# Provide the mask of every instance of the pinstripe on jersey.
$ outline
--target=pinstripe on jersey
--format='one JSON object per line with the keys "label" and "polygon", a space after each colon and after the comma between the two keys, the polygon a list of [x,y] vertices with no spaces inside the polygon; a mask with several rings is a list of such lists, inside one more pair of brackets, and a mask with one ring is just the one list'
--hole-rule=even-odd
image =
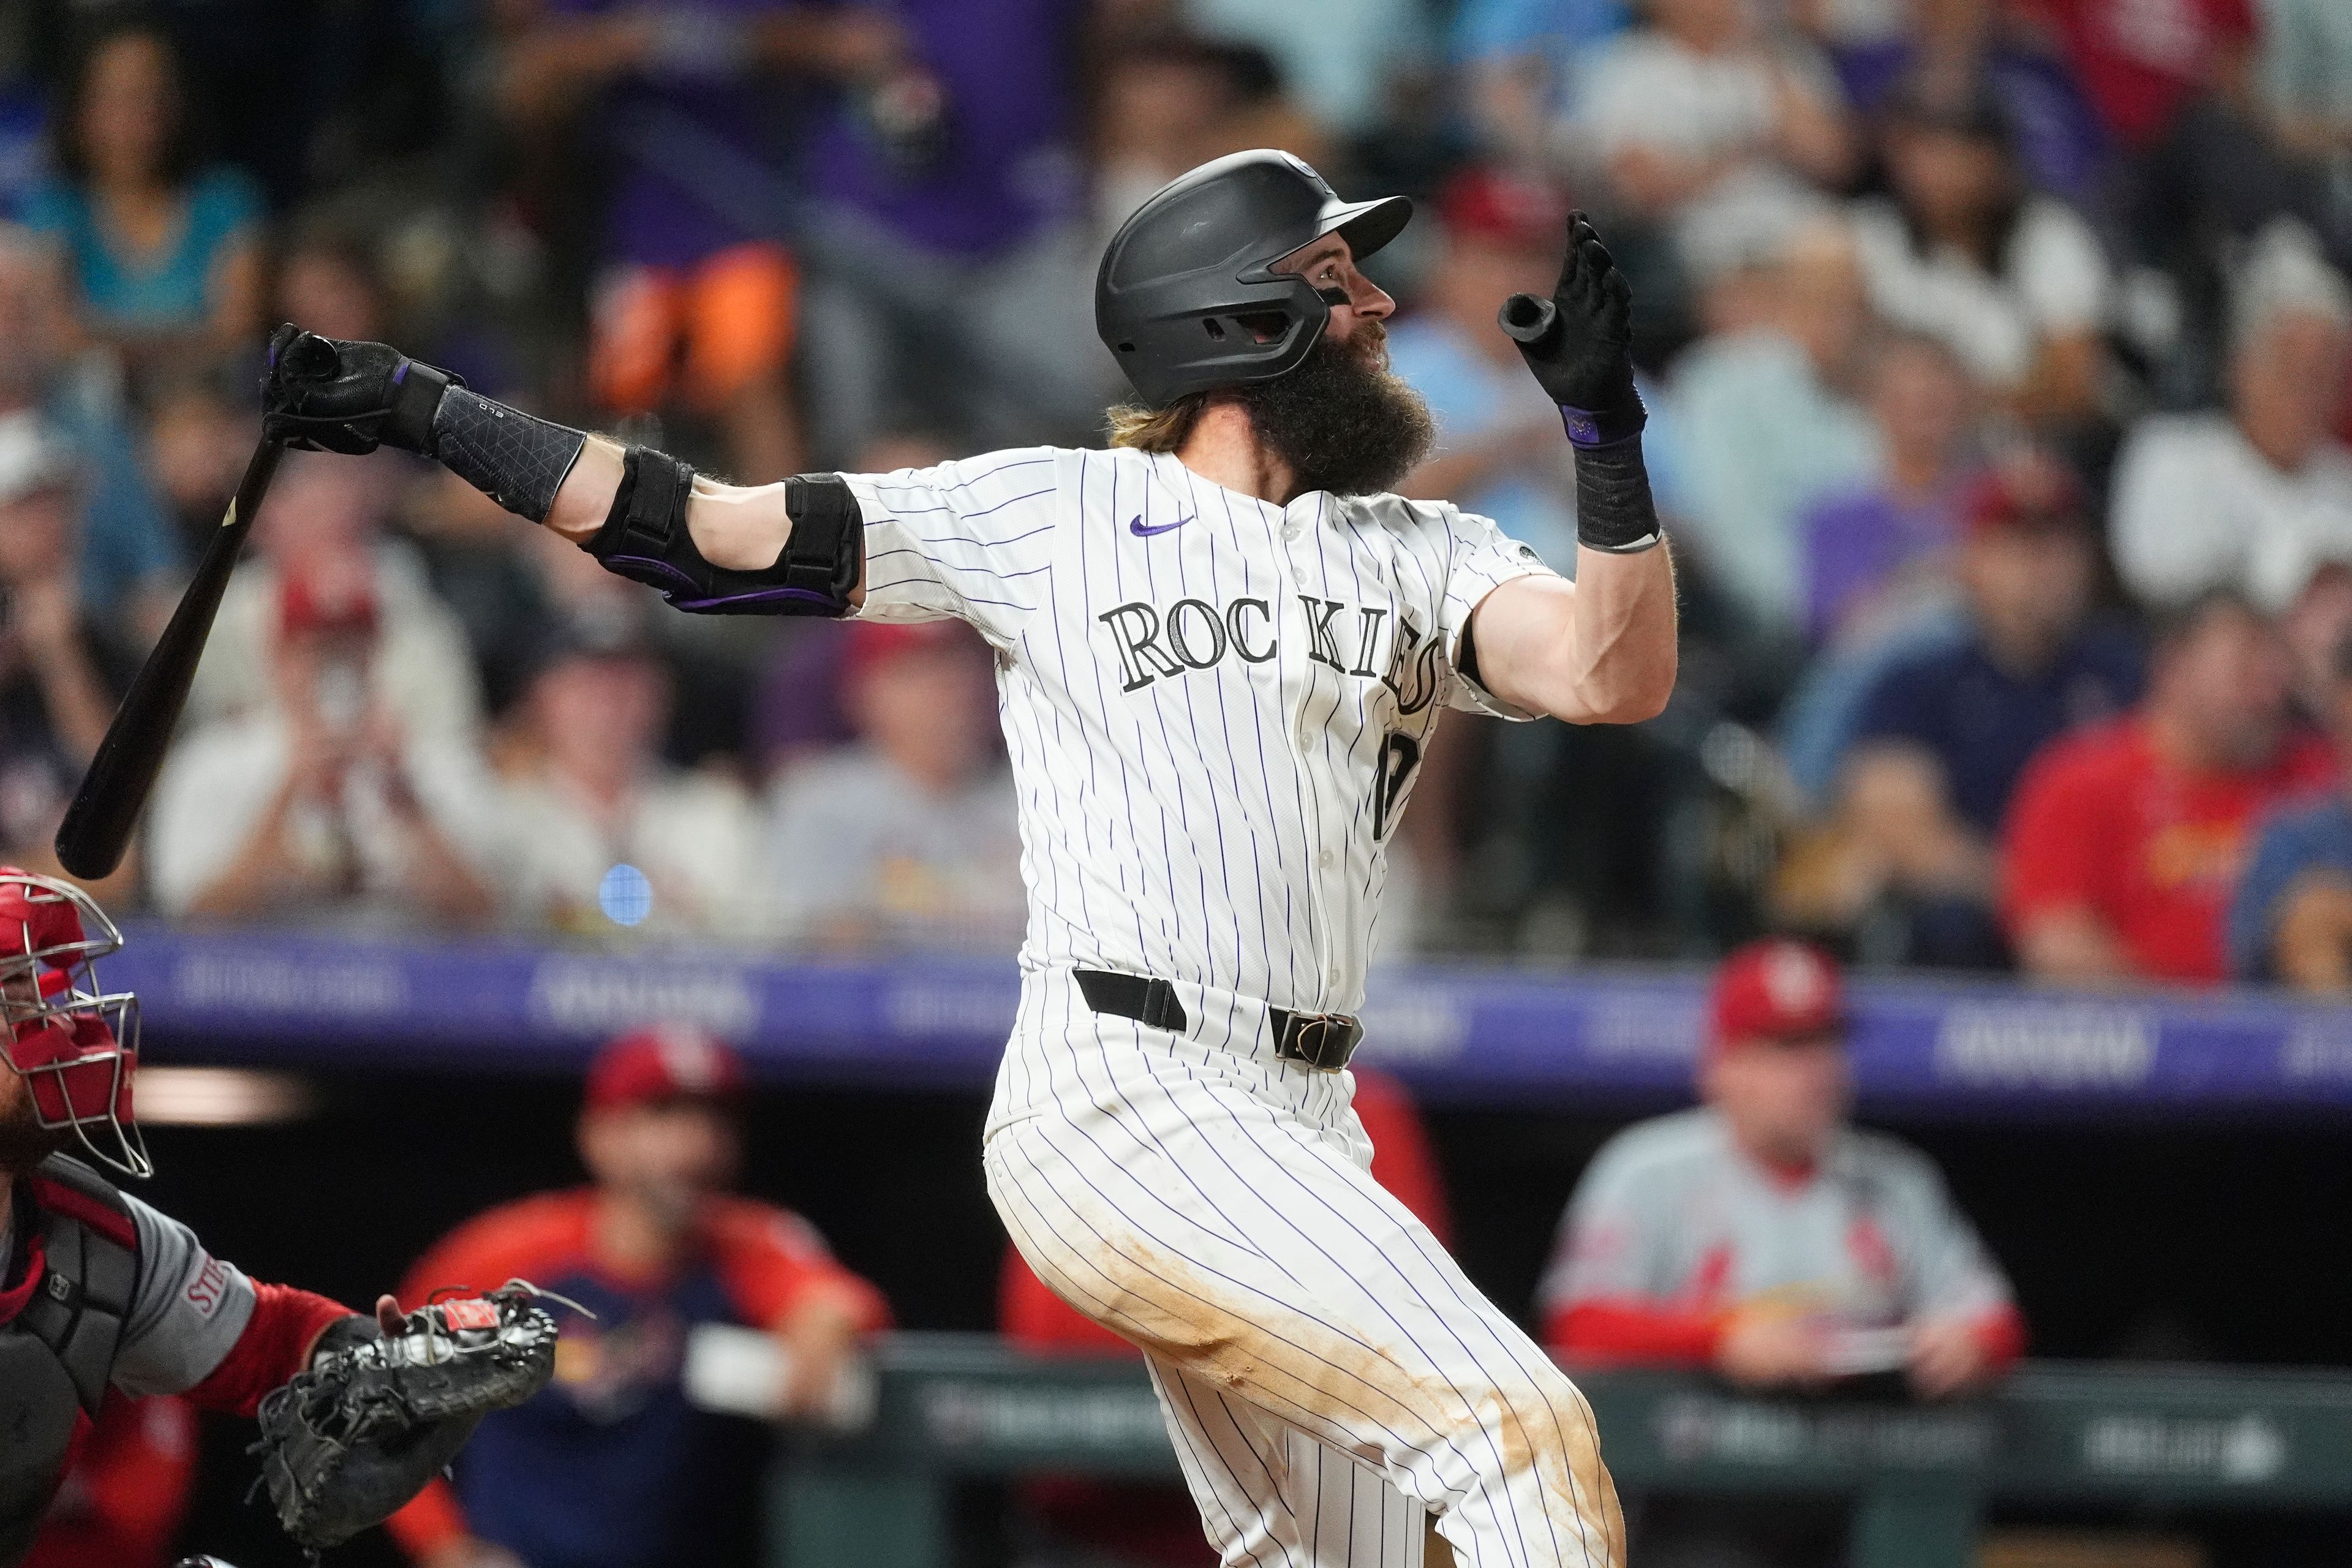
{"label": "pinstripe on jersey", "polygon": [[1452,668],[1472,608],[1497,583],[1547,568],[1488,521],[1445,504],[1311,493],[1282,508],[1213,485],[1167,456],[1034,448],[850,480],[866,517],[866,618],[967,618],[997,648],[1002,716],[1018,787],[1030,907],[1024,968],[1075,964],[1151,974],[1314,1012],[1358,1009],[1385,871],[1385,845],[1442,705],[1508,711]]}

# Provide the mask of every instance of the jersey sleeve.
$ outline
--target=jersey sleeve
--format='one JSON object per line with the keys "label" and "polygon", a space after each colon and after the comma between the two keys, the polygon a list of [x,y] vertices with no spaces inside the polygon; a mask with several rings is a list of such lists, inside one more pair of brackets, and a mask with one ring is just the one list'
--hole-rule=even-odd
{"label": "jersey sleeve", "polygon": [[252,1282],[233,1265],[211,1256],[190,1229],[133,1196],[123,1195],[137,1228],[139,1264],[132,1300],[115,1358],[112,1380],[116,1387],[134,1397],[180,1394],[200,1384],[219,1366],[237,1342],[254,1311],[257,1295]]}
{"label": "jersey sleeve", "polygon": [[866,562],[860,617],[885,621],[966,620],[994,644],[1007,645],[1042,602],[1062,510],[1060,454],[1053,448],[1028,448],[878,475],[845,475],[863,513]]}
{"label": "jersey sleeve", "polygon": [[889,1325],[888,1307],[877,1289],[837,1262],[814,1226],[788,1211],[745,1200],[730,1200],[720,1206],[714,1218],[711,1240],[720,1279],[746,1323],[760,1328],[778,1327],[817,1296],[838,1299],[863,1331],[874,1331]]}
{"label": "jersey sleeve", "polygon": [[1974,1227],[1952,1200],[1940,1175],[1925,1157],[1906,1149],[1897,1152],[1891,1173],[1888,1218],[1897,1256],[1904,1260],[1908,1317],[1990,1319],[2011,1310],[2011,1294],[2007,1279],[1984,1247]]}
{"label": "jersey sleeve", "polygon": [[1628,1159],[1622,1148],[1603,1148],[1577,1186],[1562,1221],[1552,1258],[1539,1288],[1539,1304],[1548,1318],[1583,1303],[1605,1300],[1652,1300],[1668,1296],[1672,1288],[1654,1257],[1656,1227],[1654,1217],[1663,1198],[1654,1173],[1645,1176],[1641,1162]]}
{"label": "jersey sleeve", "polygon": [[1442,511],[1448,532],[1447,553],[1439,620],[1446,664],[1454,676],[1447,698],[1449,706],[1520,721],[1540,716],[1503,701],[1462,671],[1462,655],[1474,612],[1490,592],[1506,582],[1531,575],[1556,575],[1532,547],[1509,537],[1490,519],[1448,507]]}

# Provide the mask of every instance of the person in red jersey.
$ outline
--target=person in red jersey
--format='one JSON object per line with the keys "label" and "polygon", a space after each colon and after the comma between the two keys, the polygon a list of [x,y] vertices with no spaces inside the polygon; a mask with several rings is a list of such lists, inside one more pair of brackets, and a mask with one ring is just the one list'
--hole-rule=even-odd
{"label": "person in red jersey", "polygon": [[2003,921],[2023,968],[2044,978],[2092,983],[2140,979],[2213,984],[2228,973],[2223,928],[2230,899],[2251,846],[2254,824],[2273,805],[2324,788],[2336,776],[2335,758],[2323,740],[2290,728],[2288,653],[2275,628],[2243,599],[2216,592],[2184,610],[2159,641],[2144,701],[2119,721],[2054,741],[2029,765],[2020,783],[2004,828],[2000,871]]}
{"label": "person in red jersey", "polygon": [[[1197,1511],[1181,1488],[1045,1475],[1025,1482],[1020,1494],[1033,1522],[1055,1542],[1102,1554],[1098,1568],[1178,1568],[1209,1563]],[[1450,1209],[1442,1174],[1423,1122],[1405,1086],[1384,1073],[1356,1067],[1351,1106],[1371,1146],[1370,1174],[1429,1228],[1442,1245],[1453,1246]],[[1129,1342],[1080,1314],[1045,1286],[1013,1247],[1007,1247],[1000,1279],[999,1329],[1009,1342],[1032,1351],[1139,1355]]]}
{"label": "person in red jersey", "polygon": [[196,1414],[184,1398],[164,1397],[133,1401],[118,1393],[108,1395],[53,1500],[23,1568],[163,1568],[174,1561],[173,1547],[191,1499],[197,1466]]}
{"label": "person in red jersey", "polygon": [[682,1380],[690,1341],[707,1324],[772,1330],[787,1357],[777,1417],[816,1415],[829,1408],[847,1357],[888,1318],[879,1292],[835,1261],[815,1230],[793,1213],[729,1194],[739,1158],[738,1103],[747,1083],[742,1061],[722,1043],[699,1032],[673,1026],[628,1034],[607,1046],[590,1067],[577,1141],[592,1185],[524,1198],[474,1218],[436,1246],[412,1270],[408,1290],[523,1278],[588,1309],[593,1319],[562,1309],[555,1382],[529,1403],[486,1417],[450,1481],[430,1487],[389,1523],[414,1561],[436,1568],[652,1568],[715,1559],[709,1545],[728,1500],[715,1494],[733,1456],[726,1423],[689,1403]]}
{"label": "person in red jersey", "polygon": [[[1631,1126],[1603,1146],[1578,1184],[1539,1295],[1545,1343],[1565,1357],[1586,1363],[1706,1367],[1747,1388],[1817,1387],[1846,1375],[1899,1376],[1922,1396],[1941,1396],[1983,1386],[2021,1353],[2025,1331],[2005,1279],[1923,1155],[1891,1138],[1851,1126],[1844,986],[1834,963],[1811,944],[1772,938],[1736,951],[1717,972],[1698,1076],[1703,1105]],[[1632,1506],[1633,1560],[1644,1568],[1825,1568],[1844,1559],[1845,1508],[1788,1498],[1765,1505],[1651,1496]]]}
{"label": "person in red jersey", "polygon": [[[68,882],[0,865],[0,1568],[26,1563],[51,1504],[109,1399],[184,1395],[195,1407],[252,1417],[265,1395],[310,1366],[314,1355],[399,1321],[389,1297],[380,1300],[376,1321],[301,1289],[257,1281],[207,1252],[189,1228],[121,1190],[95,1166],[134,1178],[152,1172],[131,1118],[131,1088],[137,1059],[136,997],[100,989],[94,964],[121,948],[121,935],[86,892]],[[97,1558],[76,1554],[77,1568],[94,1568]]]}

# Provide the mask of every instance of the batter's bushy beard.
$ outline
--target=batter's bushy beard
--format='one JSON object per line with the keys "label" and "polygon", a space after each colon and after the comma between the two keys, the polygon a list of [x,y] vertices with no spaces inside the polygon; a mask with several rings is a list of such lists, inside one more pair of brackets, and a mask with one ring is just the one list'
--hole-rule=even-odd
{"label": "batter's bushy beard", "polygon": [[1384,331],[1377,321],[1364,321],[1345,343],[1321,337],[1297,368],[1268,381],[1244,384],[1236,391],[1260,441],[1290,468],[1301,493],[1313,489],[1349,497],[1391,490],[1426,458],[1434,441],[1434,424],[1422,395],[1387,369]]}

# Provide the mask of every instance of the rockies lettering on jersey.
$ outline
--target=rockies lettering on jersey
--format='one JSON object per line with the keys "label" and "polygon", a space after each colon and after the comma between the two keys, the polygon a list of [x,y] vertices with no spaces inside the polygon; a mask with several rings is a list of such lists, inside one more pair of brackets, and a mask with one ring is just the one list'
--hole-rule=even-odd
{"label": "rockies lettering on jersey", "polygon": [[1098,967],[1160,976],[1311,1012],[1358,1009],[1386,868],[1385,846],[1444,704],[1525,719],[1461,676],[1454,662],[1472,609],[1496,584],[1547,569],[1490,521],[1444,503],[1311,492],[1282,507],[1213,485],[1168,455],[1031,448],[884,475],[847,477],[866,520],[866,618],[965,618],[997,649],[1002,715],[1018,790],[1030,910],[1024,968]]}

